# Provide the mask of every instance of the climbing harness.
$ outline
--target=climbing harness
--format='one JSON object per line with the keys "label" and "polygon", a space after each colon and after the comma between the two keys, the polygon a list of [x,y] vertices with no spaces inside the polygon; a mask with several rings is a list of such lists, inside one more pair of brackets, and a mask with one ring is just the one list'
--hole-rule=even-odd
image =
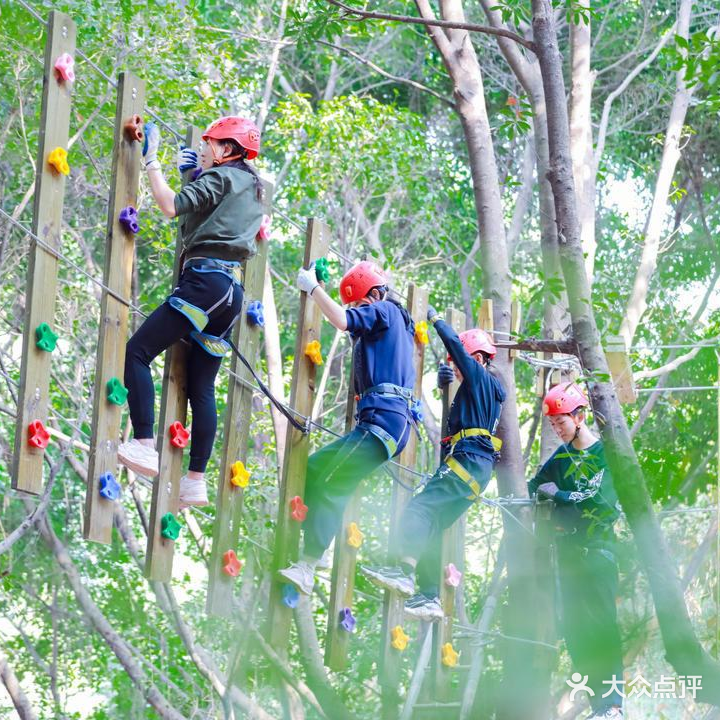
{"label": "climbing harness", "polygon": [[[412,424],[419,436],[417,413],[418,401],[414,400],[412,390],[392,383],[382,383],[371,387],[356,396],[356,400],[361,401],[371,395],[378,395],[399,397],[406,401]],[[400,444],[405,436],[406,428],[401,437],[397,440],[389,433],[381,427],[375,424],[367,422],[362,422],[357,425],[369,431],[384,443],[389,458],[394,457]]]}
{"label": "climbing harness", "polygon": [[502,447],[502,440],[494,436],[486,428],[469,428],[460,430],[457,434],[445,437],[440,441],[444,444],[449,444],[449,454],[451,454],[456,444],[461,440],[465,438],[482,436],[490,439],[495,451],[499,452]]}

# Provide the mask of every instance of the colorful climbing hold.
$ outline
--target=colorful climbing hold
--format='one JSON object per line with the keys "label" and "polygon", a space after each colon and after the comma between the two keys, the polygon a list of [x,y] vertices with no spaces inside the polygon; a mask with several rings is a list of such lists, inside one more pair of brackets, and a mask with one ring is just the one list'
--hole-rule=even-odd
{"label": "colorful climbing hold", "polygon": [[61,147],[57,147],[51,151],[48,157],[48,164],[59,174],[69,175],[70,169],[67,160],[67,151]]}
{"label": "colorful climbing hold", "polygon": [[282,601],[287,607],[292,608],[296,608],[299,600],[299,594],[297,590],[294,585],[288,584],[284,584],[282,591]]}
{"label": "colorful climbing hold", "polygon": [[317,277],[318,282],[322,282],[327,283],[330,278],[329,270],[329,266],[327,258],[321,257],[316,260],[315,263],[316,279]]}
{"label": "colorful climbing hold", "polygon": [[127,231],[135,234],[139,232],[138,211],[132,206],[127,206],[120,211],[119,216],[119,222]]}
{"label": "colorful climbing hold", "polygon": [[260,228],[257,234],[259,239],[265,241],[270,240],[270,232],[271,220],[270,215],[264,214],[261,223]]}
{"label": "colorful climbing hold", "polygon": [[391,646],[400,651],[404,651],[406,648],[409,641],[409,636],[404,633],[403,629],[399,624],[391,630]]}
{"label": "colorful climbing hold", "polygon": [[140,115],[134,114],[124,123],[124,132],[127,140],[131,142],[144,142],[144,128],[142,119]]}
{"label": "colorful climbing hold", "polygon": [[445,569],[445,583],[447,586],[456,588],[459,587],[461,579],[462,579],[463,573],[459,571],[453,563],[449,563]]}
{"label": "colorful climbing hold", "polygon": [[247,310],[247,317],[251,324],[256,326],[263,327],[265,326],[264,317],[264,308],[262,302],[258,300],[254,300],[249,303]]}
{"label": "colorful climbing hold", "polygon": [[121,487],[111,472],[106,472],[101,474],[99,480],[99,494],[104,498],[111,501],[117,501],[120,497],[121,491]]}
{"label": "colorful climbing hold", "polygon": [[364,535],[359,529],[359,528],[356,522],[350,522],[347,528],[347,542],[349,546],[358,549],[362,544]]}
{"label": "colorful climbing hold", "polygon": [[317,340],[313,340],[307,344],[304,354],[316,365],[323,365],[323,360],[321,352],[321,343]]}
{"label": "colorful climbing hold", "polygon": [[357,622],[351,611],[351,609],[346,607],[340,611],[340,621],[339,623],[341,628],[350,633],[354,632]]}
{"label": "colorful climbing hold", "polygon": [[74,67],[74,58],[67,52],[60,55],[56,60],[54,66],[55,74],[58,81],[74,82],[75,78]]}
{"label": "colorful climbing hold", "polygon": [[183,448],[187,446],[190,436],[190,431],[185,428],[180,421],[175,421],[169,426],[170,441],[173,446],[177,448]]}
{"label": "colorful climbing hold", "polygon": [[242,461],[239,460],[231,465],[231,475],[230,480],[231,484],[237,487],[244,488],[248,486],[251,473],[246,469]]}
{"label": "colorful climbing hold", "polygon": [[235,551],[231,549],[223,554],[223,572],[232,577],[237,577],[242,569],[242,562],[237,557]]}
{"label": "colorful climbing hold", "polygon": [[181,525],[175,517],[173,513],[169,512],[161,517],[161,537],[172,540],[177,540],[181,529]]}
{"label": "colorful climbing hold", "polygon": [[416,323],[415,328],[415,340],[420,344],[424,345],[429,343],[428,328],[427,322],[423,320]]}
{"label": "colorful climbing hold", "polygon": [[50,439],[50,435],[40,420],[35,420],[30,423],[28,427],[28,445],[34,448],[40,449],[44,449],[48,446]]}
{"label": "colorful climbing hold", "polygon": [[444,666],[451,667],[456,667],[460,653],[455,651],[451,643],[447,642],[442,646],[441,650],[442,662]]}
{"label": "colorful climbing hold", "polygon": [[37,327],[35,332],[36,336],[36,345],[39,349],[47,352],[51,352],[55,349],[58,339],[58,335],[53,332],[48,324],[43,322]]}
{"label": "colorful climbing hold", "polygon": [[306,519],[308,508],[303,502],[301,496],[295,496],[290,500],[291,516],[295,521],[301,522]]}
{"label": "colorful climbing hold", "polygon": [[413,399],[410,409],[413,420],[417,423],[423,422],[424,418],[424,414],[421,400]]}
{"label": "colorful climbing hold", "polygon": [[107,400],[111,403],[120,406],[126,402],[129,390],[123,386],[123,385],[118,378],[113,377],[106,383]]}

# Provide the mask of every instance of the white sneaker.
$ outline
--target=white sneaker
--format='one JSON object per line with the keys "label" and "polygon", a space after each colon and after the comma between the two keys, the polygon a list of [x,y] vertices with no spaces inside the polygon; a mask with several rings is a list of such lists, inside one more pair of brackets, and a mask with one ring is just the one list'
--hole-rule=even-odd
{"label": "white sneaker", "polygon": [[325,570],[332,568],[332,560],[330,555],[330,551],[331,550],[327,549],[318,561],[316,565],[316,569]]}
{"label": "white sneaker", "polygon": [[302,593],[309,596],[313,591],[315,579],[314,574],[314,568],[306,562],[301,560],[296,563],[291,563],[290,567],[279,570],[278,573],[281,577],[287,580],[291,583]]}
{"label": "white sneaker", "polygon": [[429,597],[421,593],[417,593],[405,602],[404,607],[405,614],[423,621],[440,621],[444,619],[444,613],[438,597]]}
{"label": "white sneaker", "polygon": [[180,510],[192,506],[198,507],[208,505],[207,486],[205,480],[199,480],[191,479],[184,475],[180,480],[179,503]]}
{"label": "white sneaker", "polygon": [[159,471],[159,458],[158,453],[155,448],[141,443],[138,439],[133,439],[118,446],[118,461],[129,469],[138,474],[147,477],[153,477],[157,475]]}

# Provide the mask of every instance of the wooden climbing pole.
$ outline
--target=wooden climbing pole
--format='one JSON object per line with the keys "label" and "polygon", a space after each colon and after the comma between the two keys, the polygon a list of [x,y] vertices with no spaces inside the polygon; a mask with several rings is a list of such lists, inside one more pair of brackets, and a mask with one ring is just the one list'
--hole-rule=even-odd
{"label": "wooden climbing pole", "polygon": [[[237,555],[244,491],[250,478],[245,474],[252,417],[253,377],[234,353],[231,357],[222,457],[217,491],[215,521],[213,527],[213,541],[209,564],[209,582],[206,609],[209,615],[228,617],[232,612],[232,595],[237,572],[233,566],[233,555]],[[248,315],[248,307],[262,298],[267,260],[268,242],[258,241],[256,255],[244,264],[244,287],[243,312],[233,332],[233,342],[250,364],[256,368],[259,355],[261,326]],[[264,186],[264,201],[267,213],[271,205],[273,185],[266,182]]]}
{"label": "wooden climbing pole", "polygon": [[127,393],[122,383],[127,335],[135,236],[132,224],[132,211],[136,209],[143,135],[141,117],[145,100],[145,81],[129,73],[120,73],[118,86],[105,258],[96,365],[92,425],[93,431],[90,448],[84,522],[84,538],[105,544],[111,541],[113,521],[113,504],[119,488],[115,476],[117,472],[117,452],[122,412]]}
{"label": "wooden climbing pole", "polygon": [[[150,579],[167,583],[171,580],[174,546],[174,540],[162,536],[162,519],[169,513],[176,515],[178,511],[179,483],[182,472],[183,450],[171,444],[170,427],[176,420],[185,425],[187,421],[186,361],[188,345],[181,340],[166,351],[157,443],[159,458],[159,473],[154,482],[146,558],[145,574]],[[181,230],[184,217],[180,217],[173,275],[173,287],[177,284],[181,270],[180,264],[182,252]],[[201,130],[191,126],[187,131],[185,142],[187,147],[197,147],[201,138]],[[184,184],[190,181],[190,170],[183,177]]]}
{"label": "wooden climbing pole", "polygon": [[619,401],[624,404],[634,404],[637,400],[637,392],[633,377],[632,369],[624,339],[620,336],[611,336],[606,339],[605,354]]}
{"label": "wooden climbing pole", "polygon": [[[403,658],[402,651],[392,646],[392,630],[403,625],[404,615],[404,599],[395,592],[386,591],[384,598],[383,616],[379,670],[383,701],[383,713],[389,716],[394,716],[399,702],[399,684]],[[403,510],[412,496],[412,491],[402,485],[413,486],[417,478],[402,468],[397,469],[402,484],[395,482],[393,488],[390,515],[389,548],[395,547]],[[408,292],[408,309],[416,325],[426,320],[428,297],[428,291],[411,283]],[[425,344],[415,341],[414,362],[416,374],[414,397],[422,398],[422,380]],[[413,431],[408,442],[398,459],[400,465],[411,468],[415,466],[417,451],[417,435]]]}
{"label": "wooden climbing pole", "polygon": [[43,486],[43,466],[44,450],[49,438],[44,428],[48,423],[51,356],[57,337],[53,331],[58,269],[58,258],[51,250],[60,250],[62,243],[62,218],[66,175],[70,172],[66,160],[68,143],[71,96],[70,83],[55,73],[55,62],[65,54],[75,56],[76,26],[69,16],[53,10],[49,16],[45,49],[43,87],[36,170],[32,232],[51,248],[41,247],[34,239],[29,250],[21,369],[11,487],[28,493],[39,494]]}
{"label": "wooden climbing pole", "polygon": [[[284,653],[289,635],[292,612],[291,608],[282,602],[283,585],[276,572],[298,558],[301,522],[291,516],[291,499],[304,497],[307,463],[309,454],[310,438],[289,424],[280,490],[273,562],[273,580],[271,588],[266,635],[271,644]],[[307,297],[306,293],[301,293],[290,401],[291,407],[304,416],[311,416],[315,391],[316,365],[306,353],[309,343],[320,340],[322,315],[317,305]],[[311,262],[326,255],[329,247],[330,228],[318,219],[309,219],[303,264],[307,268]]]}

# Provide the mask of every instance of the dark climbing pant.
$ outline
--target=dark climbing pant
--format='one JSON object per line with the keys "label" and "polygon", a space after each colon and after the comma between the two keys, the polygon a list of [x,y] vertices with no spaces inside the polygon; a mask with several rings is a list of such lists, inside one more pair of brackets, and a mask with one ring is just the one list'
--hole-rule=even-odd
{"label": "dark climbing pant", "polygon": [[[411,499],[403,514],[398,545],[396,553],[398,559],[415,558],[419,591],[430,597],[438,596],[441,571],[441,545],[442,533],[461,517],[477,499],[469,485],[443,462],[423,490]],[[493,459],[480,455],[459,455],[456,459],[470,474],[483,491],[489,482],[493,467]]]}
{"label": "dark climbing pant", "polygon": [[[155,357],[181,339],[189,339],[187,361],[187,392],[192,414],[192,432],[189,470],[203,473],[211,454],[217,427],[217,414],[214,384],[222,359],[208,354],[197,342],[190,340],[190,334],[195,328],[187,317],[165,302],[152,313],[132,337],[126,347],[124,382],[128,390],[128,401],[134,437],[138,439],[154,438],[154,397],[155,393],[150,364]],[[227,293],[232,280],[223,273],[198,273],[186,269],[172,295],[203,309],[210,308]],[[234,320],[239,316],[243,299],[243,286],[235,284],[230,303],[224,303],[212,312],[204,332],[211,335],[228,334]]]}
{"label": "dark climbing pant", "polygon": [[319,559],[340,529],[345,508],[361,481],[370,475],[389,458],[382,441],[366,430],[355,428],[348,434],[313,453],[308,460],[306,486],[304,502],[309,508],[304,524],[304,554],[311,558]]}
{"label": "dark climbing pant", "polygon": [[[589,696],[590,703],[594,711],[604,710],[613,705],[622,705],[622,697],[615,691],[606,698],[601,697],[613,687],[609,684],[614,674],[620,683],[623,677],[623,664],[621,640],[617,621],[616,600],[618,589],[618,572],[614,554],[606,549],[584,547],[569,539],[558,538],[557,546],[560,628],[573,664],[573,670],[588,678],[587,685],[594,691],[594,696]],[[586,694],[580,691],[579,696]]]}

